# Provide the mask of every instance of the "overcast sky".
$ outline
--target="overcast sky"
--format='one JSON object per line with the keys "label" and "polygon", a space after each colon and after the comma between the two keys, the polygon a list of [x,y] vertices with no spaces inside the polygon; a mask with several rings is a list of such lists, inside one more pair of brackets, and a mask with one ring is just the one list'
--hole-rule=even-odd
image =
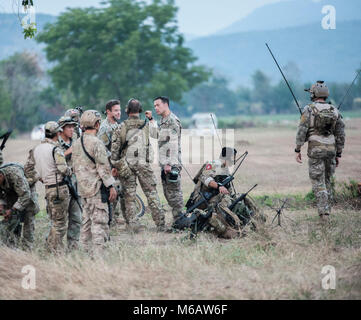
{"label": "overcast sky", "polygon": [[[204,35],[211,34],[230,25],[232,23],[240,19],[248,14],[256,8],[268,3],[278,2],[283,0],[176,0],[176,3],[179,8],[178,17],[180,31],[184,33],[196,35]],[[36,8],[36,12],[57,15],[67,7],[76,7],[99,6],[100,0],[64,0],[60,1],[48,0],[34,0],[34,4]],[[0,12],[12,12],[12,3],[21,3],[21,0],[0,0]]]}

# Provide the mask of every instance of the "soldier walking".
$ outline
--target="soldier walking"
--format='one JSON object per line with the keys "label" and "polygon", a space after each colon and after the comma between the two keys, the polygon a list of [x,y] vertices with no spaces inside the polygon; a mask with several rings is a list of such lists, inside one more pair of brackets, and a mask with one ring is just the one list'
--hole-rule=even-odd
{"label": "soldier walking", "polygon": [[112,143],[112,160],[113,164],[119,171],[120,180],[123,187],[125,206],[124,216],[127,226],[131,231],[138,231],[140,227],[136,220],[136,209],[135,205],[136,189],[136,179],[138,179],[142,189],[147,198],[153,219],[157,227],[157,231],[164,231],[165,225],[164,213],[162,209],[156,187],[156,179],[150,164],[153,157],[153,152],[149,139],[149,122],[140,119],[140,113],[143,111],[140,103],[137,99],[132,99],[128,102],[127,109],[127,113],[129,118],[122,123],[119,128],[115,130]]}
{"label": "soldier walking", "polygon": [[112,175],[106,149],[102,141],[96,137],[100,127],[101,117],[100,113],[95,110],[86,110],[83,114],[80,120],[80,124],[84,131],[82,137],[75,142],[73,146],[73,168],[77,179],[79,194],[82,198],[83,204],[83,210],[81,236],[81,243],[86,251],[91,252],[93,243],[95,246],[97,252],[102,249],[105,243],[109,238],[109,225],[110,221],[109,214],[109,204],[117,198],[117,193],[114,187],[115,180]]}
{"label": "soldier walking", "polygon": [[331,208],[333,196],[331,182],[336,168],[339,164],[345,142],[345,126],[341,115],[336,107],[325,101],[329,96],[329,90],[323,81],[319,81],[306,91],[310,91],[312,103],[305,107],[299,125],[296,138],[296,162],[302,163],[301,147],[308,141],[309,175],[312,184],[312,188],[317,201],[318,213],[322,221],[327,221],[331,212]]}
{"label": "soldier walking", "polygon": [[146,111],[146,115],[150,122],[150,134],[152,138],[158,139],[159,157],[159,162],[161,169],[161,176],[164,195],[169,205],[172,209],[173,221],[177,219],[181,213],[183,208],[183,196],[181,186],[181,138],[182,128],[181,123],[177,116],[173,113],[171,111],[169,107],[169,99],[166,97],[158,97],[154,99],[154,107],[156,112],[161,118],[160,123],[158,128],[156,121],[153,119],[151,111]]}

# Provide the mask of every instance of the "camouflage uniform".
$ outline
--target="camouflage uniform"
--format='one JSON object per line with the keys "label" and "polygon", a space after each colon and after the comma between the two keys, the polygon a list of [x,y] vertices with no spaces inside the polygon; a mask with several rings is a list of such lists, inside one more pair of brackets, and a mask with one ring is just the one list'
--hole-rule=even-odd
{"label": "camouflage uniform", "polygon": [[[78,204],[76,200],[72,197],[70,199],[68,211],[68,217],[67,240],[67,245],[69,249],[78,248],[78,244],[80,236],[81,224],[81,209]],[[72,154],[66,155],[67,164],[72,171],[71,180],[73,185],[77,190],[77,182],[75,174],[73,172],[72,158]],[[59,141],[59,145],[63,152],[69,149],[73,145],[73,140],[71,139],[69,145],[64,141],[60,135],[57,141]],[[81,201],[79,197],[79,204]]]}
{"label": "camouflage uniform", "polygon": [[[73,146],[73,168],[77,178],[79,195],[83,198],[83,211],[81,237],[81,243],[87,251],[90,251],[93,242],[99,250],[109,238],[109,228],[108,224],[109,218],[108,204],[102,202],[101,191],[101,187],[103,184],[108,188],[116,183],[111,173],[111,169],[109,163],[105,146],[96,136],[84,132],[83,137],[84,148],[93,159],[95,163],[87,156],[82,147],[82,139],[78,139]],[[87,115],[87,110],[83,115]]]}
{"label": "camouflage uniform", "polygon": [[0,173],[4,175],[5,179],[2,185],[0,185],[0,197],[4,202],[4,210],[9,209],[13,211],[8,221],[2,221],[0,229],[1,237],[4,243],[11,244],[16,243],[16,238],[20,238],[21,234],[21,223],[23,223],[23,243],[25,247],[30,248],[34,240],[34,216],[38,213],[39,209],[36,192],[30,188],[29,184],[24,174],[24,169],[20,164],[11,163],[0,167]]}
{"label": "camouflage uniform", "polygon": [[[112,124],[108,121],[108,117],[106,119],[102,121],[97,137],[103,142],[106,147],[109,158],[111,157],[112,139],[113,134],[115,131],[119,126],[120,125],[116,122]],[[112,204],[111,202],[111,209],[113,214],[119,217],[120,213],[118,204],[119,200],[119,196]],[[122,209],[123,213],[125,210],[125,203],[123,198],[121,198],[120,205]],[[115,183],[120,184],[119,178],[118,180],[117,178]],[[115,223],[115,218],[114,221]]]}
{"label": "camouflage uniform", "polygon": [[[158,128],[155,122],[150,124],[150,134],[152,138],[158,139],[159,157],[159,161],[162,171],[162,184],[165,197],[172,210],[173,218],[175,220],[181,212],[183,208],[183,196],[181,186],[181,174],[180,174],[182,167],[180,164],[182,160],[181,157],[181,134],[182,128],[180,120],[172,113],[167,117],[163,118],[162,117]],[[169,181],[169,174],[165,175],[164,170],[165,165],[169,165],[178,170],[179,174],[177,182],[173,182]]]}
{"label": "camouflage uniform", "polygon": [[[327,102],[315,102],[306,106],[304,109],[298,129],[296,140],[296,149],[300,150],[304,143],[308,141],[309,172],[309,176],[311,180],[313,191],[317,200],[318,212],[320,216],[331,214],[331,204],[332,196],[331,180],[335,172],[336,162],[336,155],[340,158],[344,147],[345,139],[344,123],[341,116],[336,108]],[[330,110],[334,118],[334,125],[331,127],[328,135],[324,135],[318,131],[315,125],[316,115],[324,110]]]}
{"label": "camouflage uniform", "polygon": [[65,112],[64,116],[72,118],[77,124],[74,131],[73,138],[72,136],[73,141],[75,141],[79,138],[81,137],[82,133],[79,122],[80,116],[80,111],[76,109],[70,109]]}
{"label": "camouflage uniform", "polygon": [[[123,189],[125,205],[125,211],[123,214],[127,224],[131,225],[136,217],[135,196],[136,198],[136,179],[138,178],[142,189],[147,198],[153,219],[159,230],[164,229],[165,222],[164,215],[160,202],[156,187],[156,179],[150,164],[154,156],[152,148],[149,141],[149,124],[144,126],[145,122],[136,116],[130,116],[129,119],[124,121],[121,125],[114,133],[112,143],[112,164],[120,171],[120,178]],[[128,173],[124,172],[124,165],[129,168]],[[128,145],[125,147],[126,140]]]}
{"label": "camouflage uniform", "polygon": [[[47,243],[48,249],[54,252],[59,252],[63,250],[63,239],[67,229],[67,212],[69,204],[69,193],[68,188],[63,182],[63,177],[71,175],[71,170],[67,165],[64,154],[57,142],[46,137],[41,143],[29,152],[29,156],[26,165],[26,172],[32,182],[38,179],[45,185],[45,195],[47,206],[47,210],[51,223],[50,231],[47,237]],[[47,125],[51,126],[51,130],[56,132],[55,126],[59,125],[55,122],[50,122],[45,125],[46,131]]]}
{"label": "camouflage uniform", "polygon": [[0,167],[2,165],[4,161],[2,152],[0,149]]}

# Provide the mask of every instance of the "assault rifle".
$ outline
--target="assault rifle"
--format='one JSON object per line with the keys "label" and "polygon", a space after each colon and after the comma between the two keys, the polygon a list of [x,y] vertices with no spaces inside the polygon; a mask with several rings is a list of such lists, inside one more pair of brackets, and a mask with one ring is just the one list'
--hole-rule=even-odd
{"label": "assault rifle", "polygon": [[69,192],[72,198],[75,200],[79,207],[82,213],[82,207],[79,200],[79,196],[76,189],[73,184],[71,180],[70,176],[65,176],[63,180],[63,181],[67,186],[69,190]]}
{"label": "assault rifle", "polygon": [[1,144],[0,149],[2,151],[5,147],[5,145],[8,139],[12,133],[12,130],[9,130],[9,131],[0,137],[0,141],[2,138],[3,140]]}

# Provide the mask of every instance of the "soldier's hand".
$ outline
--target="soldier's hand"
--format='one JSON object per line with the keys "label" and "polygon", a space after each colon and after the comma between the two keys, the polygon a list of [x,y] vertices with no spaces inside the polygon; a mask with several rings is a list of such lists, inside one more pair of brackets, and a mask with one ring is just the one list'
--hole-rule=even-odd
{"label": "soldier's hand", "polygon": [[165,164],[164,169],[165,174],[167,174],[171,172],[171,166],[170,165],[166,165]]}
{"label": "soldier's hand", "polygon": [[340,162],[340,158],[336,157],[336,168],[339,167]]}
{"label": "soldier's hand", "polygon": [[230,193],[229,192],[224,186],[220,186],[219,188],[219,192],[222,194],[226,195]]}
{"label": "soldier's hand", "polygon": [[302,157],[301,153],[297,153],[296,157],[296,161],[301,164],[304,163],[302,161]]}
{"label": "soldier's hand", "polygon": [[145,115],[148,119],[152,119],[152,111],[145,111]]}
{"label": "soldier's hand", "polygon": [[64,153],[65,156],[69,156],[67,155],[72,154],[72,145],[71,147],[67,149]]}
{"label": "soldier's hand", "polygon": [[117,196],[117,192],[115,188],[113,186],[110,190],[110,194],[109,199],[110,202],[114,202],[116,200]]}
{"label": "soldier's hand", "polygon": [[117,177],[118,175],[118,170],[116,168],[112,168],[111,173],[113,177]]}

